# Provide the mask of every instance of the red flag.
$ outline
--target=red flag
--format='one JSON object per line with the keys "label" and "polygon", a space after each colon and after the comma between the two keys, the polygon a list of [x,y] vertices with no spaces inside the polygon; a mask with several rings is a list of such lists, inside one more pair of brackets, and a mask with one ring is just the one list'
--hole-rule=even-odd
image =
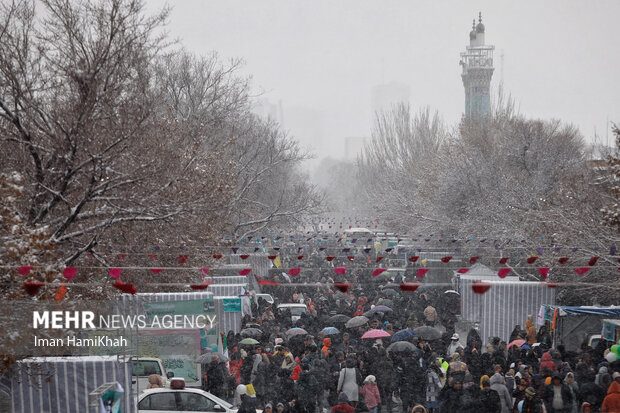
{"label": "red flag", "polygon": [[503,257],[499,260],[499,264],[503,265],[506,264],[509,259],[509,257]]}
{"label": "red flag", "polygon": [[452,256],[445,256],[441,258],[441,261],[444,263],[449,263],[452,258]]}
{"label": "red flag", "polygon": [[527,262],[528,264],[532,264],[539,258],[536,256],[532,256],[528,258],[527,257]]}
{"label": "red flag", "polygon": [[326,260],[329,262],[333,261],[336,257],[334,256],[328,256],[327,255]]}
{"label": "red flag", "polygon": [[424,277],[429,270],[430,269],[425,268],[421,268],[417,270],[417,278],[421,278]]}
{"label": "red flag", "polygon": [[116,282],[112,284],[112,286],[123,292],[134,295],[137,291],[137,289],[133,284],[129,283],[125,283],[120,280],[117,280]]}
{"label": "red flag", "polygon": [[564,264],[569,261],[569,258],[567,257],[562,257],[558,259],[558,261],[560,264]]}
{"label": "red flag", "polygon": [[589,271],[590,269],[590,267],[579,267],[581,268],[576,268],[575,271],[577,274],[582,275]]}
{"label": "red flag", "polygon": [[403,283],[399,286],[402,292],[414,292],[418,289],[421,284],[419,283]]}
{"label": "red flag", "polygon": [[275,260],[277,257],[277,255],[268,255],[268,259],[271,260]]}
{"label": "red flag", "polygon": [[347,258],[351,261],[353,261],[355,258],[355,256],[347,256]]}
{"label": "red flag", "polygon": [[548,273],[550,269],[549,267],[540,267],[542,268],[538,268],[538,271],[544,279],[547,279],[548,275]]}
{"label": "red flag", "polygon": [[63,276],[67,279],[72,279],[76,276],[77,272],[77,267],[68,267],[63,270]]}
{"label": "red flag", "polygon": [[346,294],[348,290],[351,285],[347,283],[334,283],[334,286],[340,291]]}
{"label": "red flag", "polygon": [[207,267],[203,267],[199,269],[201,270],[201,272],[203,276],[203,277],[207,276],[208,273],[210,269]]}
{"label": "red flag", "polygon": [[122,271],[122,269],[120,268],[110,268],[109,271],[109,275],[114,278],[118,280]]}
{"label": "red flag", "polygon": [[240,275],[244,276],[249,274],[252,270],[253,269],[245,268],[247,269],[243,269],[239,271],[239,275]]}
{"label": "red flag", "polygon": [[245,259],[249,258],[249,254],[244,254],[240,255],[240,258],[243,260],[247,260]]}
{"label": "red flag", "polygon": [[336,267],[334,270],[336,274],[344,275],[346,272],[346,267]]}
{"label": "red flag", "polygon": [[491,287],[491,284],[485,282],[481,282],[477,281],[472,284],[472,289],[475,294],[483,294],[487,292]]}
{"label": "red flag", "polygon": [[190,287],[193,290],[204,290],[208,288],[211,283],[212,282],[204,282],[200,284],[191,284]]}
{"label": "red flag", "polygon": [[463,274],[467,273],[469,270],[469,268],[459,268],[461,269],[457,270],[458,273]]}
{"label": "red flag", "polygon": [[181,264],[185,263],[188,258],[188,255],[180,255],[177,257],[177,261],[180,265]]}
{"label": "red flag", "polygon": [[591,267],[595,265],[596,265],[597,261],[598,261],[599,257],[593,257],[589,260],[588,265]]}
{"label": "red flag", "polygon": [[218,260],[222,258],[224,256],[221,254],[213,254],[213,258]]}
{"label": "red flag", "polygon": [[45,284],[41,282],[37,281],[29,281],[23,284],[24,289],[30,296],[34,296],[38,294],[39,291]]}
{"label": "red flag", "polygon": [[32,266],[20,266],[18,269],[18,273],[21,275],[27,275],[31,272],[32,268]]}
{"label": "red flag", "polygon": [[296,275],[300,274],[301,268],[290,268],[288,273],[292,276],[298,276]]}
{"label": "red flag", "polygon": [[498,275],[500,278],[504,278],[510,273],[511,269],[509,268],[502,268],[498,270]]}
{"label": "red flag", "polygon": [[304,255],[298,255],[297,258],[298,260],[302,260],[304,257]]}
{"label": "red flag", "polygon": [[150,270],[153,274],[157,274],[161,272],[164,269],[160,268],[151,268]]}
{"label": "red flag", "polygon": [[155,254],[148,254],[148,257],[153,260],[156,260],[157,259],[157,255]]}
{"label": "red flag", "polygon": [[417,261],[419,258],[419,256],[411,256],[413,257],[409,257],[408,260],[411,262],[417,262]]}
{"label": "red flag", "polygon": [[386,271],[386,268],[378,268],[373,271],[372,274],[373,277],[377,276]]}
{"label": "red flag", "polygon": [[380,262],[384,257],[382,256],[378,256],[376,259],[376,263]]}
{"label": "red flag", "polygon": [[471,257],[469,261],[471,266],[472,265],[475,264],[480,257],[478,256],[473,256],[475,257]]}

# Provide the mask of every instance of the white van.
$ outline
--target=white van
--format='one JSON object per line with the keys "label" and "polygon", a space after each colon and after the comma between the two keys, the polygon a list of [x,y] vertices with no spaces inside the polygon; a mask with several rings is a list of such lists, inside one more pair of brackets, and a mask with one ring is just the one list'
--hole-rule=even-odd
{"label": "white van", "polygon": [[279,304],[277,308],[280,309],[286,309],[290,310],[293,323],[295,323],[298,319],[299,321],[300,316],[308,311],[306,304],[298,303],[282,303],[284,304]]}

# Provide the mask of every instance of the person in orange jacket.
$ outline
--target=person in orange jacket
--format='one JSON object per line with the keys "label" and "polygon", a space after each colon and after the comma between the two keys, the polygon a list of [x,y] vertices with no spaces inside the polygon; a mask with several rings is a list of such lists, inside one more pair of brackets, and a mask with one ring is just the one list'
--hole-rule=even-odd
{"label": "person in orange jacket", "polygon": [[527,332],[526,336],[527,342],[530,346],[536,342],[536,330],[531,319],[531,317],[528,317],[528,319],[525,324],[526,326]]}
{"label": "person in orange jacket", "polygon": [[614,380],[609,387],[607,395],[603,401],[602,408],[602,413],[611,413],[620,412],[620,373],[616,371],[613,375]]}

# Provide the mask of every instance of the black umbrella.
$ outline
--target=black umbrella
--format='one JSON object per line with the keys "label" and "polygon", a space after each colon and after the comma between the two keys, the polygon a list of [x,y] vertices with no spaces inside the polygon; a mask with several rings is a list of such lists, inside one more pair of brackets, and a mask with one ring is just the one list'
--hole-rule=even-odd
{"label": "black umbrella", "polygon": [[409,351],[414,352],[416,351],[416,347],[413,343],[405,341],[398,341],[389,345],[386,350],[388,352],[400,352]]}
{"label": "black umbrella", "polygon": [[437,340],[441,338],[442,336],[441,332],[434,328],[429,326],[423,326],[415,329],[415,336],[423,340],[428,341]]}
{"label": "black umbrella", "polygon": [[350,319],[350,320],[345,323],[345,327],[349,328],[353,328],[361,326],[366,324],[369,320],[367,317],[363,316],[357,316]]}
{"label": "black umbrella", "polygon": [[350,320],[350,317],[347,316],[342,314],[337,314],[328,318],[328,324],[343,323],[345,323]]}
{"label": "black umbrella", "polygon": [[391,308],[394,307],[394,303],[393,300],[385,298],[381,298],[377,303],[377,305],[381,305],[386,306]]}
{"label": "black umbrella", "polygon": [[387,296],[394,296],[398,294],[394,289],[389,288],[387,289],[383,289],[381,293]]}
{"label": "black umbrella", "polygon": [[260,329],[254,328],[246,328],[240,331],[240,335],[245,338],[245,337],[249,337],[253,338],[260,337],[263,333]]}

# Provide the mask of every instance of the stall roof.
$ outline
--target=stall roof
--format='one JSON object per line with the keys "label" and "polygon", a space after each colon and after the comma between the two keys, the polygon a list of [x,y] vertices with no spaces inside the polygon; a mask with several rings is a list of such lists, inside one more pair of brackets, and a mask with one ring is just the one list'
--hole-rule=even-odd
{"label": "stall roof", "polygon": [[561,316],[573,316],[596,315],[616,317],[620,317],[620,306],[603,307],[587,306],[558,306],[559,314]]}

